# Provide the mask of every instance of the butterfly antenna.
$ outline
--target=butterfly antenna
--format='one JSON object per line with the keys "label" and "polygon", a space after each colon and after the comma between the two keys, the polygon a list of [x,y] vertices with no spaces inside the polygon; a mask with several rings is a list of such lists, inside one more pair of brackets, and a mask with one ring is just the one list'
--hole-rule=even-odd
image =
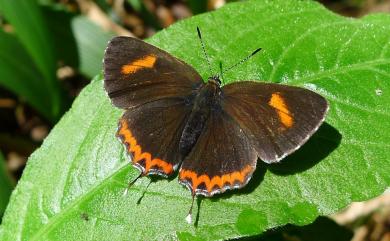
{"label": "butterfly antenna", "polygon": [[210,73],[212,73],[210,61],[208,56],[206,52],[204,43],[202,39],[201,33],[199,27],[197,27],[197,30],[198,36],[200,40],[204,55],[205,55],[205,58],[208,64],[208,66]]}
{"label": "butterfly antenna", "polygon": [[187,223],[190,224],[192,223],[192,211],[194,203],[195,196],[195,192],[192,192],[192,201],[191,206],[189,210],[188,214],[186,218]]}
{"label": "butterfly antenna", "polygon": [[226,72],[227,72],[232,69],[239,65],[240,65],[248,60],[262,49],[263,48],[259,48],[257,49],[249,55],[240,61],[226,69],[227,70],[222,71],[221,75]]}
{"label": "butterfly antenna", "polygon": [[126,196],[128,193],[128,191],[133,184],[140,178],[143,177],[143,176],[144,175],[142,171],[139,176],[132,181],[128,183],[128,185],[123,194],[123,196]]}

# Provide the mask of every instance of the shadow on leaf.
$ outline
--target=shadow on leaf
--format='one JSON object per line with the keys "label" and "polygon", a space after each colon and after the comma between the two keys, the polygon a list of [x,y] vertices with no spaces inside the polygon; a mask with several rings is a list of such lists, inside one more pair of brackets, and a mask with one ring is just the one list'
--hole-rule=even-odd
{"label": "shadow on leaf", "polygon": [[292,154],[288,156],[279,163],[269,164],[266,165],[268,170],[277,175],[290,175],[302,172],[314,166],[322,160],[324,159],[339,146],[342,136],[335,128],[325,122],[314,135],[302,147]]}
{"label": "shadow on leaf", "polygon": [[327,241],[331,240],[336,241],[349,241],[353,236],[353,232],[345,227],[339,225],[332,220],[326,217],[320,216],[312,223],[308,225],[303,226],[299,226],[288,224],[265,232],[264,234],[245,238],[235,239],[238,240],[243,240],[248,241],[253,240],[266,241],[287,241],[294,240],[309,241],[313,240],[320,241]]}

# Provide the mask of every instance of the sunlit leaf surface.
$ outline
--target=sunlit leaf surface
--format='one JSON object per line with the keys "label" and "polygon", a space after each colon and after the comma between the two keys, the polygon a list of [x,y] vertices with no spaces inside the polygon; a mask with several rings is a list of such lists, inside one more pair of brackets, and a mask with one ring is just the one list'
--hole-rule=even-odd
{"label": "sunlit leaf surface", "polygon": [[320,214],[329,214],[341,209],[353,201],[365,200],[381,194],[390,184],[389,148],[390,112],[390,17],[386,15],[372,15],[359,20],[341,17],[330,12],[320,5],[311,1],[280,0],[276,1],[252,1],[227,5],[219,10],[183,21],[155,35],[150,42],[170,52],[193,66],[206,78],[210,75],[196,33],[196,26],[200,26],[215,72],[221,61],[227,66],[246,56],[258,47],[263,47],[263,52],[224,76],[226,82],[250,79],[283,83],[309,88],[323,95],[330,102],[330,111],[325,123],[306,145],[278,165],[266,165],[260,162],[254,177],[244,190],[231,192],[213,199],[202,199],[195,208],[196,225],[189,225],[184,220],[191,201],[191,194],[174,179],[154,182],[147,188],[149,178],[140,179],[131,189],[126,197],[122,195],[128,181],[136,177],[138,172],[128,164],[129,160],[118,140],[114,137],[117,121],[122,111],[113,107],[103,89],[102,77],[98,76],[79,96],[71,109],[54,129],[41,148],[32,155],[7,209],[0,235],[1,240],[163,240],[226,239],[260,234],[266,230],[288,223],[303,225],[311,222]]}

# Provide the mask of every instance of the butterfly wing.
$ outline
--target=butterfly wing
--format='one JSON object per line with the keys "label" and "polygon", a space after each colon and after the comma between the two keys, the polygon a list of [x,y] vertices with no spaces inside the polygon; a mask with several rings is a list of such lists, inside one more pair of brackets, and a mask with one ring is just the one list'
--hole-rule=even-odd
{"label": "butterfly wing", "polygon": [[120,119],[117,135],[125,145],[128,153],[132,154],[132,164],[144,174],[156,174],[166,176],[173,174],[182,160],[179,149],[179,145],[180,137],[187,119],[191,110],[191,106],[185,104],[183,100],[177,99],[169,99],[171,100],[150,102],[126,111]]}
{"label": "butterfly wing", "polygon": [[134,38],[121,36],[113,38],[109,43],[106,49],[104,59],[104,86],[113,104],[120,108],[131,108],[152,101],[160,100],[166,98],[194,95],[203,83],[201,76],[190,66],[162,50],[145,42]]}
{"label": "butterfly wing", "polygon": [[125,145],[128,153],[132,155],[132,164],[142,171],[144,175],[155,174],[166,176],[171,175],[182,161],[178,147],[181,134],[186,120],[192,108],[193,100],[198,90],[203,84],[201,77],[193,68],[160,49],[135,38],[125,37],[116,37],[111,40],[106,50],[104,60],[104,74],[105,78],[104,85],[109,97],[115,106],[126,109],[120,120],[117,135]]}
{"label": "butterfly wing", "polygon": [[179,173],[179,182],[189,188],[193,193],[208,196],[223,192],[229,189],[240,188],[246,185],[255,169],[257,157],[256,152],[251,146],[249,140],[241,129],[229,115],[220,110],[213,110],[209,117],[201,134],[195,145],[188,156],[184,160]]}
{"label": "butterfly wing", "polygon": [[328,104],[325,98],[315,92],[302,88],[277,84],[264,83],[260,83],[249,81],[244,81],[227,85],[222,88],[223,96],[222,107],[225,112],[229,114],[242,129],[260,158],[265,162],[270,163],[277,162],[303,145],[308,139],[318,128],[324,120],[326,114],[328,109]]}

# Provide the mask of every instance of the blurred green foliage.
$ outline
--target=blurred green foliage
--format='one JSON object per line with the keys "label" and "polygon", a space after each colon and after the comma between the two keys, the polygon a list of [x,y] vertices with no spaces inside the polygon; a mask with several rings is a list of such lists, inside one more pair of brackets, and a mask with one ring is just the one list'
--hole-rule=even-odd
{"label": "blurred green foliage", "polygon": [[12,27],[10,32],[0,28],[0,85],[14,93],[21,99],[29,104],[42,114],[45,118],[53,123],[59,119],[70,104],[70,99],[57,77],[56,73],[59,67],[67,65],[72,67],[89,78],[99,73],[101,69],[101,61],[107,41],[115,34],[106,32],[85,17],[78,14],[67,11],[63,5],[53,4],[49,1],[39,1],[22,0],[18,1],[0,0],[0,17],[5,19],[6,23]]}
{"label": "blurred green foliage", "polygon": [[[59,4],[52,0],[20,0],[16,1],[0,0],[0,19],[4,20],[0,29],[0,86],[14,93],[18,98],[32,106],[44,117],[54,124],[69,107],[71,101],[57,77],[56,72],[60,66],[70,66],[89,79],[99,73],[101,69],[101,61],[107,41],[115,34],[103,30],[84,16],[76,12],[70,12],[65,5]],[[154,13],[149,10],[141,0],[127,0],[127,4],[142,18],[146,25],[150,26],[157,30],[163,28]],[[191,0],[187,2],[191,11],[196,14],[207,11],[207,0]],[[109,15],[113,15],[111,7],[105,0],[96,0],[96,4]],[[4,30],[7,25],[12,27]]]}
{"label": "blurred green foliage", "polygon": [[5,161],[3,156],[1,152],[0,153],[0,224],[4,212],[6,207],[8,203],[9,198],[14,185],[12,181],[8,175],[6,171]]}

